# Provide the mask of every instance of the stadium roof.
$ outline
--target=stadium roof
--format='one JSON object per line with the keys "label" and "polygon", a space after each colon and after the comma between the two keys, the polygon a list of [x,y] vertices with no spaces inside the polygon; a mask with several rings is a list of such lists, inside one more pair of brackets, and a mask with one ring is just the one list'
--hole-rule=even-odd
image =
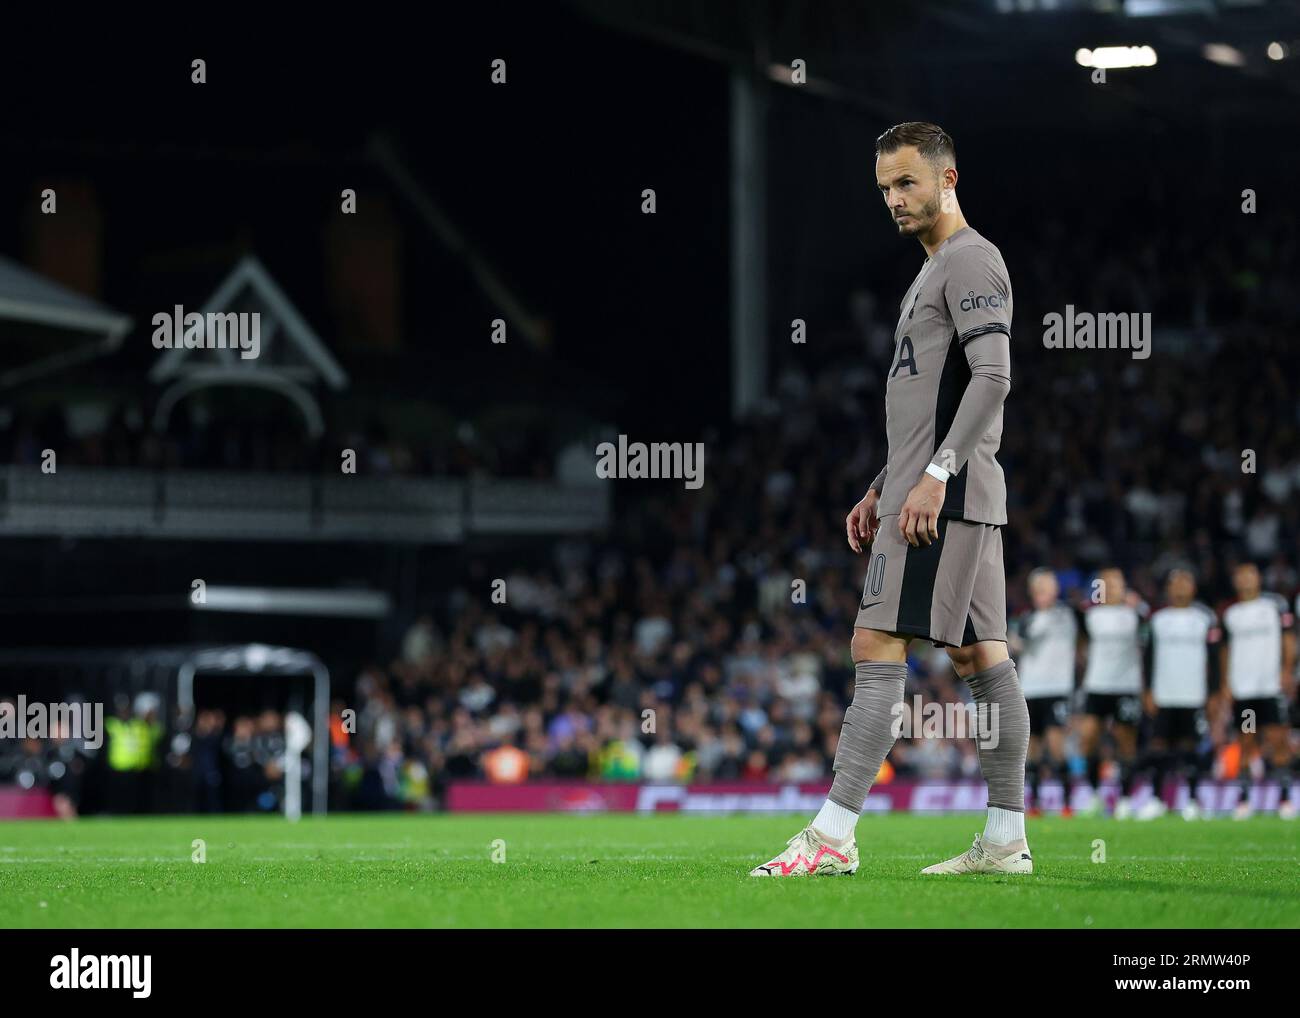
{"label": "stadium roof", "polygon": [[129,317],[0,255],[0,389],[116,350],[133,323]]}
{"label": "stadium roof", "polygon": [[792,60],[806,61],[805,93],[853,105],[896,123],[956,101],[971,83],[979,85],[979,100],[1000,127],[1063,120],[1073,132],[1081,127],[1072,113],[1094,86],[1076,60],[1076,50],[1108,46],[1151,46],[1159,56],[1158,68],[1135,68],[1108,74],[1104,129],[1113,132],[1117,113],[1178,123],[1210,116],[1292,119],[1300,96],[1300,5],[1294,0],[919,0],[905,4],[859,4],[764,0],[752,3],[683,4],[636,0],[611,5],[592,0],[573,0],[576,8],[609,27],[706,59],[753,68],[788,84]]}
{"label": "stadium roof", "polygon": [[274,360],[274,371],[302,382],[322,382],[332,389],[341,390],[348,385],[348,377],[329,350],[275,280],[256,257],[247,254],[231,271],[198,311],[202,315],[225,313],[246,305],[265,319],[262,350],[278,354],[274,357],[258,357],[254,363],[241,365],[239,356],[230,348],[218,349],[175,347],[160,356],[149,373],[152,381],[161,382],[215,365],[245,369],[250,372],[265,368]]}
{"label": "stadium roof", "polygon": [[310,388],[319,382],[336,391],[346,388],[350,379],[322,341],[257,258],[248,254],[238,263],[198,312],[203,318],[203,339],[206,344],[214,315],[239,312],[260,317],[261,350],[249,361],[228,345],[220,348],[175,346],[160,356],[148,375],[153,383],[172,382],[155,407],[154,428],[165,432],[173,406],[194,391],[213,386],[258,387],[278,393],[296,406],[312,436],[324,434],[324,419],[318,401]]}

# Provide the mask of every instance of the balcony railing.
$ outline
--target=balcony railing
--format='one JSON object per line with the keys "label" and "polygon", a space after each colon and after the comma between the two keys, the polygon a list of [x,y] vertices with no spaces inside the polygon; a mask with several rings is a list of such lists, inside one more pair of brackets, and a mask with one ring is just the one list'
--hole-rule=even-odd
{"label": "balcony railing", "polygon": [[0,467],[0,536],[121,536],[201,540],[351,540],[432,544],[460,542],[469,534],[557,534],[586,532],[604,528],[609,520],[609,485],[568,486],[548,481],[355,476],[275,475],[199,471],[167,472],[124,469],[66,468],[44,475],[37,467]]}

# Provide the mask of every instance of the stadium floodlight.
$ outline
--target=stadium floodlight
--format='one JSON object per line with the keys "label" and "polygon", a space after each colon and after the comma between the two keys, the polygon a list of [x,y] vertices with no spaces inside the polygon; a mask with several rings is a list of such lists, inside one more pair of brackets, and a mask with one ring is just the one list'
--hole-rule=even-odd
{"label": "stadium floodlight", "polygon": [[1158,60],[1156,52],[1151,46],[1108,46],[1091,49],[1081,48],[1076,51],[1075,58],[1077,63],[1086,67],[1110,69],[1118,69],[1154,66]]}
{"label": "stadium floodlight", "polygon": [[386,618],[391,609],[391,599],[386,592],[363,590],[335,590],[208,585],[204,603],[191,603],[195,610],[259,614],[280,614],[319,617],[336,617],[370,619]]}
{"label": "stadium floodlight", "polygon": [[[1193,14],[1211,16],[1217,14],[1214,0],[1123,0],[1123,15],[1128,18],[1184,16]],[[1104,3],[1097,3],[1094,7],[1099,11],[1105,10]]]}
{"label": "stadium floodlight", "polygon": [[1269,44],[1266,51],[1268,58],[1275,61],[1281,61],[1287,57],[1287,47],[1281,42],[1274,41]]}
{"label": "stadium floodlight", "polygon": [[1230,45],[1219,43],[1207,43],[1202,50],[1204,58],[1220,66],[1239,67],[1245,64],[1244,54],[1236,48]]}

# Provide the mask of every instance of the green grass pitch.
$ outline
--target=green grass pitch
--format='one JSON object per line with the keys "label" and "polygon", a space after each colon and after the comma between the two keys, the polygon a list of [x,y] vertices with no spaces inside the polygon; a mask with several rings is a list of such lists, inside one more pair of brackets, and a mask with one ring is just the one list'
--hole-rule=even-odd
{"label": "green grass pitch", "polygon": [[[866,816],[857,828],[862,867],[853,878],[750,880],[747,869],[771,857],[798,828],[801,817],[569,816],[503,815],[347,815],[289,823],[278,817],[180,817],[0,823],[0,927],[950,927],[1300,927],[1300,825],[1271,818],[1188,822],[1172,817],[1145,823],[1080,818],[1031,820],[1029,830],[1037,872],[1029,877],[921,878],[921,867],[964,850],[982,826],[982,816]],[[195,838],[206,843],[206,863],[193,862]],[[1093,862],[1101,839],[1106,861]]]}

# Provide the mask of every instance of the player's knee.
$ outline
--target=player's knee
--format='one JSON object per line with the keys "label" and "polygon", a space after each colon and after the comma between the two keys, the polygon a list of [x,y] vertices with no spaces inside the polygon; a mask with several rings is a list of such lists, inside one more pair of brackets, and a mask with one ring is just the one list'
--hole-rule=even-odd
{"label": "player's knee", "polygon": [[947,648],[947,652],[958,675],[966,679],[975,673],[985,671],[1004,661],[1010,659],[1005,644],[999,641],[983,641],[965,646]]}
{"label": "player's knee", "polygon": [[855,627],[851,643],[851,656],[854,664],[870,661],[904,661],[906,657],[906,642],[891,634],[859,627]]}
{"label": "player's knee", "polygon": [[872,639],[873,631],[861,628],[854,628],[851,644],[851,656],[854,663],[871,660],[871,652],[875,644]]}
{"label": "player's knee", "polygon": [[974,673],[975,669],[975,655],[973,647],[947,648],[948,655],[958,675],[964,678]]}

